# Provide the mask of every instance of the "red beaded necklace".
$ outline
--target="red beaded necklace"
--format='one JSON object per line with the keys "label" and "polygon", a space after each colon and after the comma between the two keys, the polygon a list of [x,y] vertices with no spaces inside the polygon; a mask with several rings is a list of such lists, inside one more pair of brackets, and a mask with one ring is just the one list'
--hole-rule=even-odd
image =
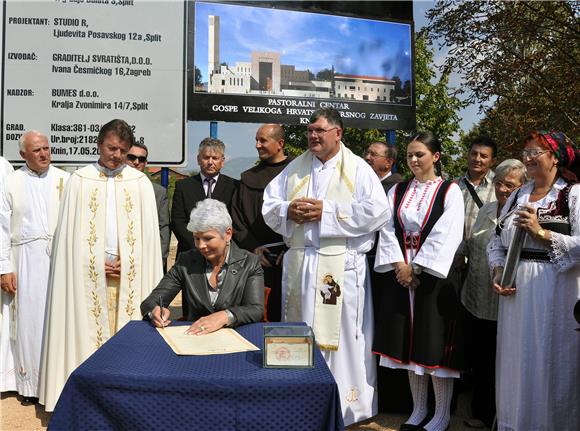
{"label": "red beaded necklace", "polygon": [[[438,184],[442,180],[439,178],[435,180],[427,180],[425,187],[417,204],[417,212],[420,212],[422,206],[428,192],[430,188],[434,185]],[[407,201],[403,207],[408,210],[412,202],[416,196],[419,183],[415,178],[412,190]]]}

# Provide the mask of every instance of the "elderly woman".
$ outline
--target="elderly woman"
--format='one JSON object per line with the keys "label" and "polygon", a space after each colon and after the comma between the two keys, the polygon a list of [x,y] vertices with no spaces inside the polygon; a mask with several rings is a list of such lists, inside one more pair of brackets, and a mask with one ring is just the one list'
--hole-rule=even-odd
{"label": "elderly woman", "polygon": [[493,182],[497,201],[487,203],[481,207],[473,227],[472,235],[465,245],[469,261],[469,268],[461,294],[461,300],[468,312],[466,334],[466,343],[470,344],[469,352],[474,357],[470,358],[473,368],[474,389],[471,406],[473,419],[466,421],[466,425],[475,428],[492,427],[495,414],[495,387],[494,383],[495,367],[498,297],[492,289],[487,257],[486,249],[492,235],[495,231],[497,220],[509,196],[527,181],[526,168],[520,160],[508,159],[497,166]]}
{"label": "elderly woman", "polygon": [[169,311],[166,307],[182,289],[184,293],[183,298],[188,304],[187,320],[193,322],[186,332],[192,334],[201,335],[213,332],[225,326],[234,326],[261,321],[263,317],[263,300],[264,296],[263,273],[258,256],[238,248],[232,241],[232,221],[224,203],[212,199],[206,199],[198,203],[191,213],[187,228],[193,235],[196,248],[180,254],[175,264],[141,305],[141,313],[150,319],[155,326],[162,327],[169,324]]}
{"label": "elderly woman", "polygon": [[[572,142],[563,133],[535,132],[525,138],[522,157],[529,175],[534,179],[510,195],[499,220],[498,229],[488,247],[489,263],[494,272],[493,285],[500,298],[499,302],[496,371],[498,430],[580,430],[580,341],[573,315],[574,305],[580,297],[580,187],[572,179],[580,173],[580,156]],[[526,234],[517,270],[514,286],[500,286],[506,251],[517,227],[523,228]]]}

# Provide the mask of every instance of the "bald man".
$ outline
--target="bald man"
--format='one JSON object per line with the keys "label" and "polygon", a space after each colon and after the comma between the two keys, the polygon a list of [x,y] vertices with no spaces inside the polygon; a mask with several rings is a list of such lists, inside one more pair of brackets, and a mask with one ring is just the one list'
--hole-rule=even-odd
{"label": "bald man", "polygon": [[278,124],[264,124],[256,131],[256,149],[260,160],[259,164],[241,174],[241,184],[233,199],[232,216],[234,228],[234,239],[240,247],[253,252],[259,256],[264,270],[265,286],[270,289],[268,295],[266,317],[268,321],[280,321],[281,313],[281,279],[282,275],[281,260],[281,253],[285,248],[282,236],[278,234],[268,227],[264,221],[261,211],[262,207],[264,190],[271,180],[281,172],[291,160],[284,152],[284,129]]}

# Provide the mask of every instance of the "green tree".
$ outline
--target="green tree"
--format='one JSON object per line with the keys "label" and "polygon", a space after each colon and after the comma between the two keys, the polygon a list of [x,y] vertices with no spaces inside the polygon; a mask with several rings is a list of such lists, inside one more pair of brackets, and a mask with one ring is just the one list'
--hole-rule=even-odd
{"label": "green tree", "polygon": [[[427,37],[424,32],[418,32],[415,39],[415,71],[416,111],[417,131],[429,130],[440,139],[442,147],[442,162],[444,173],[448,177],[454,178],[462,174],[466,168],[465,153],[465,148],[455,140],[460,129],[458,112],[464,105],[454,93],[454,89],[449,88],[449,71],[443,71],[440,77],[436,77],[434,62],[434,50],[429,46]],[[408,173],[405,158],[406,143],[411,139],[415,131],[397,131],[397,138],[399,153],[399,166],[401,171]]]}
{"label": "green tree", "polygon": [[195,65],[194,74],[194,85],[197,86],[202,85],[202,74],[200,69],[196,66]]}
{"label": "green tree", "polygon": [[333,70],[328,68],[325,68],[316,73],[316,78],[317,80],[330,81],[333,79]]}
{"label": "green tree", "polygon": [[577,143],[580,133],[578,122],[580,111],[580,83],[578,79],[580,60],[580,28],[578,21],[580,6],[579,2],[551,1],[536,2],[524,1],[498,2],[439,0],[428,13],[430,24],[428,28],[430,37],[449,50],[443,65],[444,70],[454,70],[463,75],[464,85],[459,89],[469,102],[479,103],[485,116],[477,128],[489,132],[498,142],[501,156],[513,156],[524,135],[536,128],[561,130]]}

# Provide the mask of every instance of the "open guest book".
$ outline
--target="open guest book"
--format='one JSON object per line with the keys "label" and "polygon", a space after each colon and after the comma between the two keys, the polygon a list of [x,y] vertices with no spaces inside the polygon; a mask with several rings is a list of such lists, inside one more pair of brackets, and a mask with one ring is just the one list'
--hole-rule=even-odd
{"label": "open guest book", "polygon": [[185,325],[183,326],[174,326],[156,329],[166,342],[177,355],[209,355],[234,353],[260,350],[234,330],[229,328],[223,328],[215,332],[203,335],[189,335],[184,332],[190,327]]}

